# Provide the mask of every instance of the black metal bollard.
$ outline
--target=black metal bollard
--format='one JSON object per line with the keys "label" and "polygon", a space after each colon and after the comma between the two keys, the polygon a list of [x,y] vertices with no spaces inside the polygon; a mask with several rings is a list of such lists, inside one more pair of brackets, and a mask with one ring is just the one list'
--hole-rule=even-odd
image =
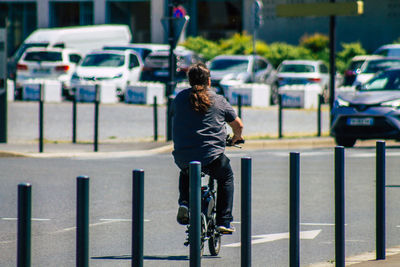
{"label": "black metal bollard", "polygon": [[89,267],[89,177],[85,176],[78,176],[77,179],[77,230],[76,259],[76,267]]}
{"label": "black metal bollard", "polygon": [[133,171],[133,191],[132,204],[133,204],[132,211],[132,267],[143,267],[143,244],[144,214],[144,171],[141,169],[137,169]]}
{"label": "black metal bollard", "polygon": [[239,94],[238,97],[238,101],[237,99],[238,103],[238,117],[242,119],[242,95]]}
{"label": "black metal bollard", "polygon": [[77,94],[76,89],[74,89],[75,91],[73,96],[72,111],[72,143],[76,144],[77,128]]}
{"label": "black metal bollard", "polygon": [[18,229],[17,252],[17,267],[27,267],[31,266],[31,212],[32,206],[31,197],[32,185],[27,183],[23,183],[18,185]]}
{"label": "black metal bollard", "polygon": [[241,267],[251,267],[251,190],[252,170],[251,163],[252,161],[250,157],[246,157],[241,159],[241,181],[242,185],[241,190]]}
{"label": "black metal bollard", "polygon": [[278,94],[278,137],[281,138],[283,137],[282,130],[282,95],[280,94]]}
{"label": "black metal bollard", "polygon": [[320,93],[318,96],[318,101],[317,118],[317,136],[320,137],[321,135],[321,106],[323,101],[323,97]]}
{"label": "black metal bollard", "polygon": [[385,141],[377,141],[376,144],[376,260],[382,260],[386,258],[385,248],[386,234],[386,227],[385,196],[385,185],[386,187],[385,176]]}
{"label": "black metal bollard", "polygon": [[335,257],[336,267],[345,267],[345,186],[345,176],[344,147],[338,145],[335,149]]}
{"label": "black metal bollard", "polygon": [[99,111],[100,95],[100,91],[99,86],[97,83],[95,86],[95,103],[94,122],[94,152],[97,152],[98,150],[98,136],[99,118]]}
{"label": "black metal bollard", "polygon": [[43,84],[40,84],[39,87],[39,152],[42,153],[43,151],[43,146],[44,140],[43,142],[44,136],[44,88]]}
{"label": "black metal bollard", "polygon": [[300,199],[299,201],[300,195],[300,154],[297,152],[291,152],[290,155],[290,227],[290,267],[296,267],[300,266],[300,229],[299,225],[300,205],[299,207]]}
{"label": "black metal bollard", "polygon": [[190,194],[189,208],[190,218],[189,217],[190,225],[189,231],[190,253],[190,267],[201,267],[201,241],[200,237],[201,229],[201,189],[201,163],[196,161],[192,161],[189,166]]}
{"label": "black metal bollard", "polygon": [[157,101],[157,96],[154,96],[153,107],[153,112],[154,128],[154,141],[157,141],[158,139],[158,118]]}
{"label": "black metal bollard", "polygon": [[171,96],[168,96],[167,103],[166,120],[166,141],[171,141],[172,139],[172,106],[173,96],[169,95]]}

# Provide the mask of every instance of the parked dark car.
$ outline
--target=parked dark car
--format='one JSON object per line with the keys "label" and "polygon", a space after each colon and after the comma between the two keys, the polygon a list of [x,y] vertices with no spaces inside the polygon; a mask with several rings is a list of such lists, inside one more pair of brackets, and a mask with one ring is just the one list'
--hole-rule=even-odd
{"label": "parked dark car", "polygon": [[338,145],[349,147],[353,147],[357,139],[391,139],[400,140],[400,68],[384,70],[378,74],[365,84],[358,86],[355,92],[338,95],[335,101],[332,111],[332,124],[331,133],[335,138]]}
{"label": "parked dark car", "polygon": [[[151,53],[146,57],[140,80],[142,81],[146,81],[167,82],[169,79],[169,51],[159,51]],[[178,83],[186,79],[186,73],[191,64],[204,61],[195,52],[188,50],[175,50],[174,52],[176,56],[176,71],[175,78]]]}

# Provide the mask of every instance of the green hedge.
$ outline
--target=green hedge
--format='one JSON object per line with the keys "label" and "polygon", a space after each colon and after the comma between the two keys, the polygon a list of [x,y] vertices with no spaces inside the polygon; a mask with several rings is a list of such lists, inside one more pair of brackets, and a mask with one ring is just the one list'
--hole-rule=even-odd
{"label": "green hedge", "polygon": [[[256,53],[267,58],[276,68],[284,59],[318,59],[329,63],[329,38],[321,33],[316,33],[312,35],[304,35],[300,40],[297,46],[288,44],[283,42],[276,42],[268,44],[257,39],[256,46]],[[189,37],[181,45],[202,55],[207,61],[218,55],[227,54],[231,55],[240,54],[248,55],[253,53],[253,43],[252,36],[246,33],[235,33],[232,37],[215,41],[208,40],[202,37]],[[337,52],[336,65],[338,71],[342,73],[348,66],[352,57],[358,55],[367,54],[359,41],[354,43],[342,43],[340,51]]]}

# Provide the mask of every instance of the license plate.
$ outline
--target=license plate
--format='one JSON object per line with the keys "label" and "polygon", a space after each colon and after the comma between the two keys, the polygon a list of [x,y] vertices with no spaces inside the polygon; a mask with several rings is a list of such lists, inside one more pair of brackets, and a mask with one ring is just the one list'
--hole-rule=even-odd
{"label": "license plate", "polygon": [[347,124],[351,126],[370,126],[374,124],[374,119],[372,118],[350,118],[347,120]]}
{"label": "license plate", "polygon": [[156,71],[155,74],[156,76],[160,76],[165,77],[169,75],[169,72],[167,71]]}
{"label": "license plate", "polygon": [[50,73],[50,69],[46,69],[40,68],[42,69],[35,69],[34,68],[33,73],[38,74],[48,74]]}

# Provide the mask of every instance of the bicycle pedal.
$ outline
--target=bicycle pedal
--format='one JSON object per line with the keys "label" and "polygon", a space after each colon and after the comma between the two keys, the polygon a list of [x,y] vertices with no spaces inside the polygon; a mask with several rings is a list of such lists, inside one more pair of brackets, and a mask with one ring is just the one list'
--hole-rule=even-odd
{"label": "bicycle pedal", "polygon": [[230,231],[219,231],[219,234],[222,235],[231,235],[234,233]]}

